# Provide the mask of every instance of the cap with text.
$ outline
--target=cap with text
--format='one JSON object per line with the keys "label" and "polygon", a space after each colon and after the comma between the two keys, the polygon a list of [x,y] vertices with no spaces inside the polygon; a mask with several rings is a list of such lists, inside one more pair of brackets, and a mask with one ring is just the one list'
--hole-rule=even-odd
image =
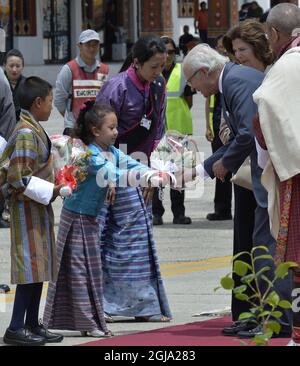
{"label": "cap with text", "polygon": [[95,31],[90,29],[87,29],[80,34],[78,42],[81,43],[86,43],[90,41],[96,41],[100,42],[99,34]]}

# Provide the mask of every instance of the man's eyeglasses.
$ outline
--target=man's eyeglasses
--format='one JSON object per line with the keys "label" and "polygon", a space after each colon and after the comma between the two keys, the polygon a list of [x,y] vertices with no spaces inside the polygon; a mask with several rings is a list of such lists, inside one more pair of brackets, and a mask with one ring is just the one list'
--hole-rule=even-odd
{"label": "man's eyeglasses", "polygon": [[200,70],[196,70],[198,71],[194,72],[192,76],[188,79],[186,84],[191,87],[192,87],[191,82],[192,80]]}

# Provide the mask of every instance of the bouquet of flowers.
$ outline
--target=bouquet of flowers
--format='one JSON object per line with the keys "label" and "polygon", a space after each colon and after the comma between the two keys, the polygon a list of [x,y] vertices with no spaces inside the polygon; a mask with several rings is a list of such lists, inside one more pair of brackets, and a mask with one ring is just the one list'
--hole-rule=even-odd
{"label": "bouquet of flowers", "polygon": [[[160,171],[169,173],[173,174],[179,171],[184,171],[184,169],[191,169],[196,167],[198,148],[196,143],[190,136],[184,135],[178,132],[174,131],[167,131],[165,135],[160,142],[155,150],[151,155],[150,159],[151,167]],[[181,185],[176,182],[175,188],[182,189],[186,188],[186,185]]]}
{"label": "bouquet of flowers", "polygon": [[60,191],[60,196],[65,197],[70,196],[76,188],[79,182],[81,182],[85,180],[88,173],[88,160],[91,154],[82,141],[78,139],[74,139],[68,136],[60,135],[55,135],[50,137],[52,144],[52,153],[56,185],[64,185]]}

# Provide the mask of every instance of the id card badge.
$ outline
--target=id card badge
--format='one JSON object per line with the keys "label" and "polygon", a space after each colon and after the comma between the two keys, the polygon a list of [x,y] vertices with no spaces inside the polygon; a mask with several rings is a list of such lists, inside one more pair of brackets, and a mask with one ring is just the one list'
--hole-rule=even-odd
{"label": "id card badge", "polygon": [[150,130],[152,122],[152,121],[146,118],[146,116],[144,116],[141,121],[140,126],[146,128],[148,130]]}

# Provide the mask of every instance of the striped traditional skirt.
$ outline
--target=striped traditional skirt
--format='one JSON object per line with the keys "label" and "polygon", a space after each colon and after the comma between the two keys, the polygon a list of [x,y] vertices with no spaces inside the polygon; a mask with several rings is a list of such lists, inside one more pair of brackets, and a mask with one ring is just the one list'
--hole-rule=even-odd
{"label": "striped traditional skirt", "polygon": [[32,200],[11,200],[10,204],[11,232],[11,284],[30,284],[51,281],[56,281],[57,275],[56,250],[54,228],[54,217],[51,205],[46,206],[38,203]]}
{"label": "striped traditional skirt", "polygon": [[163,315],[172,318],[161,275],[155,243],[153,238],[152,215],[152,206],[146,207],[140,189],[134,188],[118,188],[114,205],[109,207],[104,207],[99,216],[101,235],[103,279],[103,299],[105,312],[111,315],[132,317],[139,316]]}
{"label": "striped traditional skirt", "polygon": [[97,329],[107,332],[106,324],[104,319],[103,306],[103,299],[102,272],[101,257],[99,245],[99,227],[95,217],[81,215],[64,209],[62,210],[57,242],[58,279],[56,283],[50,283],[49,286],[44,316],[44,324],[51,329],[90,331]]}

